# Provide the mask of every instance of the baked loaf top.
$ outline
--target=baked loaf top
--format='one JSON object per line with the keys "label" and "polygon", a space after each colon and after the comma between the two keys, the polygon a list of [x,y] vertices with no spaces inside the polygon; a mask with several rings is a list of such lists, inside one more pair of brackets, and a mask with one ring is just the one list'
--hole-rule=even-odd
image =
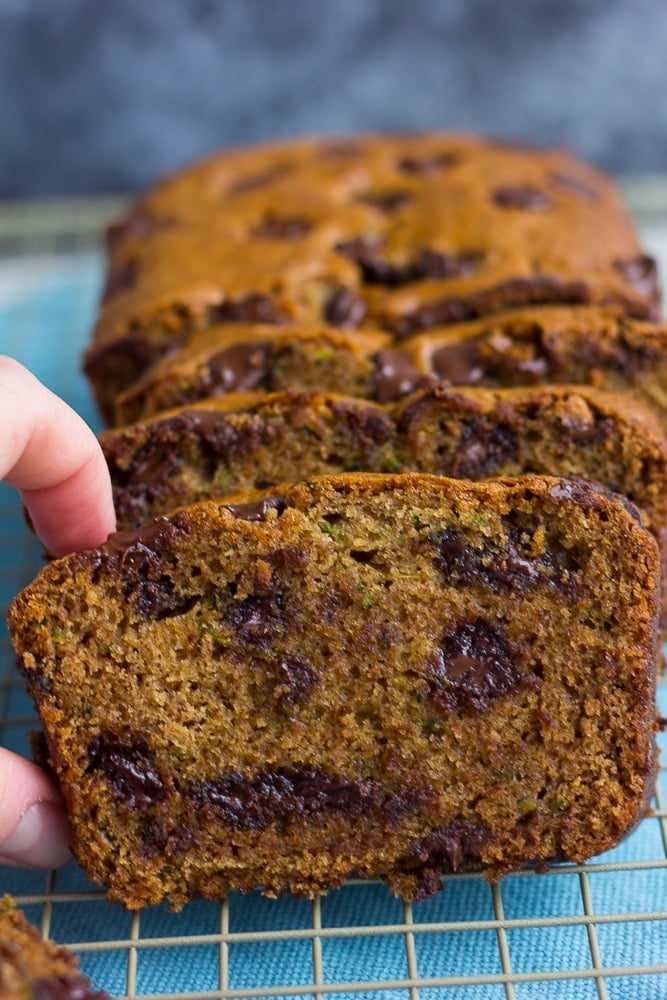
{"label": "baked loaf top", "polygon": [[103,396],[105,375],[117,392],[175,341],[196,329],[223,322],[274,323],[325,323],[342,329],[383,328],[400,337],[428,328],[531,303],[617,304],[631,316],[654,317],[658,302],[655,263],[643,253],[612,182],[592,167],[559,150],[539,150],[495,140],[443,134],[430,134],[299,141],[222,153],[163,182],[137,203],[124,221],[110,230],[110,268],[101,313],[85,368]]}
{"label": "baked loaf top", "polygon": [[655,632],[660,577],[656,546],[628,502],[575,481],[540,477],[472,483],[430,476],[347,475],[313,480],[262,495],[190,506],[129,533],[111,536],[106,546],[50,563],[12,605],[8,618],[19,661],[44,726],[48,756],[61,784],[73,826],[73,851],[91,879],[110,885],[110,898],[133,908],[169,899],[176,907],[195,896],[218,898],[231,888],[311,895],[355,875],[385,879],[397,893],[418,899],[438,889],[440,872],[483,863],[491,876],[556,857],[580,861],[612,846],[640,819],[655,778],[654,715]]}
{"label": "baked loaf top", "polygon": [[15,908],[9,898],[0,899],[0,995],[3,1000],[77,1000],[109,1000],[107,994],[93,989],[87,977],[80,973],[75,957],[64,948],[43,939],[21,911]]}

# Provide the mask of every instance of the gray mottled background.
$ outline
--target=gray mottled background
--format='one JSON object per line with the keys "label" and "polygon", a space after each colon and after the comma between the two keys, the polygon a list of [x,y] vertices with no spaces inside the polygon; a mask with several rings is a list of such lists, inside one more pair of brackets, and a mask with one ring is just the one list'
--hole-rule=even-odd
{"label": "gray mottled background", "polygon": [[667,171],[667,2],[659,0],[305,0],[0,0],[0,198],[137,190],[162,173],[216,147],[299,133],[375,129],[460,128],[566,145],[617,174]]}

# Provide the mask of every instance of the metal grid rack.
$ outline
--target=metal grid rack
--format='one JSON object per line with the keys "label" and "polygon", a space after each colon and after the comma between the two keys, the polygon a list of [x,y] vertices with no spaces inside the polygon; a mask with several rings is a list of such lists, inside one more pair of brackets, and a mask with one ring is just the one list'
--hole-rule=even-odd
{"label": "metal grid rack", "polygon": [[[419,905],[404,904],[375,883],[354,882],[314,902],[235,895],[222,904],[194,902],[177,915],[160,908],[133,915],[105,904],[103,891],[89,884],[75,864],[51,873],[0,868],[0,893],[10,892],[44,933],[72,947],[96,985],[117,997],[220,998],[335,997],[419,1000],[514,1000],[545,997],[608,1000],[652,1000],[667,996],[667,764],[663,759],[652,811],[622,846],[587,864],[554,866],[545,876],[523,871],[489,887],[477,873],[446,876],[444,893]],[[0,350],[20,359],[96,426],[98,421],[79,369],[80,358],[95,312],[100,276],[99,231],[119,205],[115,198],[89,202],[0,205]],[[23,527],[19,503],[11,490],[0,485],[0,607],[2,617],[13,594],[33,577],[41,562],[40,546]],[[0,626],[0,744],[27,754],[26,732],[34,723],[33,709],[13,668],[13,657],[4,624]],[[647,244],[660,258],[667,274],[667,181],[655,178],[629,182],[625,190]],[[659,685],[660,710],[667,716],[667,682]],[[667,739],[659,737],[666,758]]]}

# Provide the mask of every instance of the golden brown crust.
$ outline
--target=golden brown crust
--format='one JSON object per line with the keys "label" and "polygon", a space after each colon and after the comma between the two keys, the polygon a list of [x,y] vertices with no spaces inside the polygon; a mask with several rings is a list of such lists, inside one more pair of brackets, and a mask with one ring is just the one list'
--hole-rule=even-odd
{"label": "golden brown crust", "polygon": [[365,476],[358,474],[311,480],[252,500],[192,505],[97,550],[54,562],[15,600],[8,619],[19,658],[45,728],[51,762],[60,779],[74,829],[74,852],[91,878],[110,885],[110,897],[134,908],[170,899],[177,907],[196,894],[216,898],[232,887],[311,895],[356,874],[385,879],[400,894],[418,898],[437,889],[440,871],[482,862],[492,877],[527,863],[563,857],[579,861],[613,845],[641,818],[656,770],[653,740],[655,637],[659,573],[655,542],[620,499],[576,481],[538,477],[470,483],[433,476]]}
{"label": "golden brown crust", "polygon": [[123,387],[177,340],[219,321],[235,320],[281,324],[328,324],[346,329],[386,329],[401,337],[439,324],[455,322],[515,306],[558,302],[617,305],[632,316],[655,316],[658,299],[654,264],[642,251],[611,181],[597,171],[561,150],[535,150],[467,136],[436,135],[353,136],[338,142],[316,139],[222,153],[167,180],[140,200],[125,220],[112,230],[109,279],[87,366],[105,408],[109,404],[101,367],[113,373],[113,392]]}

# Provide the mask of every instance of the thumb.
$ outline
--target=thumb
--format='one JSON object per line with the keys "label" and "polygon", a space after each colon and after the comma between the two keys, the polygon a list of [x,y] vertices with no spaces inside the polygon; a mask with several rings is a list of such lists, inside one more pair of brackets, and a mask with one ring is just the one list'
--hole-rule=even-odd
{"label": "thumb", "polygon": [[29,761],[5,749],[0,747],[0,863],[38,868],[57,868],[71,859],[68,847],[69,830],[59,792],[49,777],[38,767]]}

